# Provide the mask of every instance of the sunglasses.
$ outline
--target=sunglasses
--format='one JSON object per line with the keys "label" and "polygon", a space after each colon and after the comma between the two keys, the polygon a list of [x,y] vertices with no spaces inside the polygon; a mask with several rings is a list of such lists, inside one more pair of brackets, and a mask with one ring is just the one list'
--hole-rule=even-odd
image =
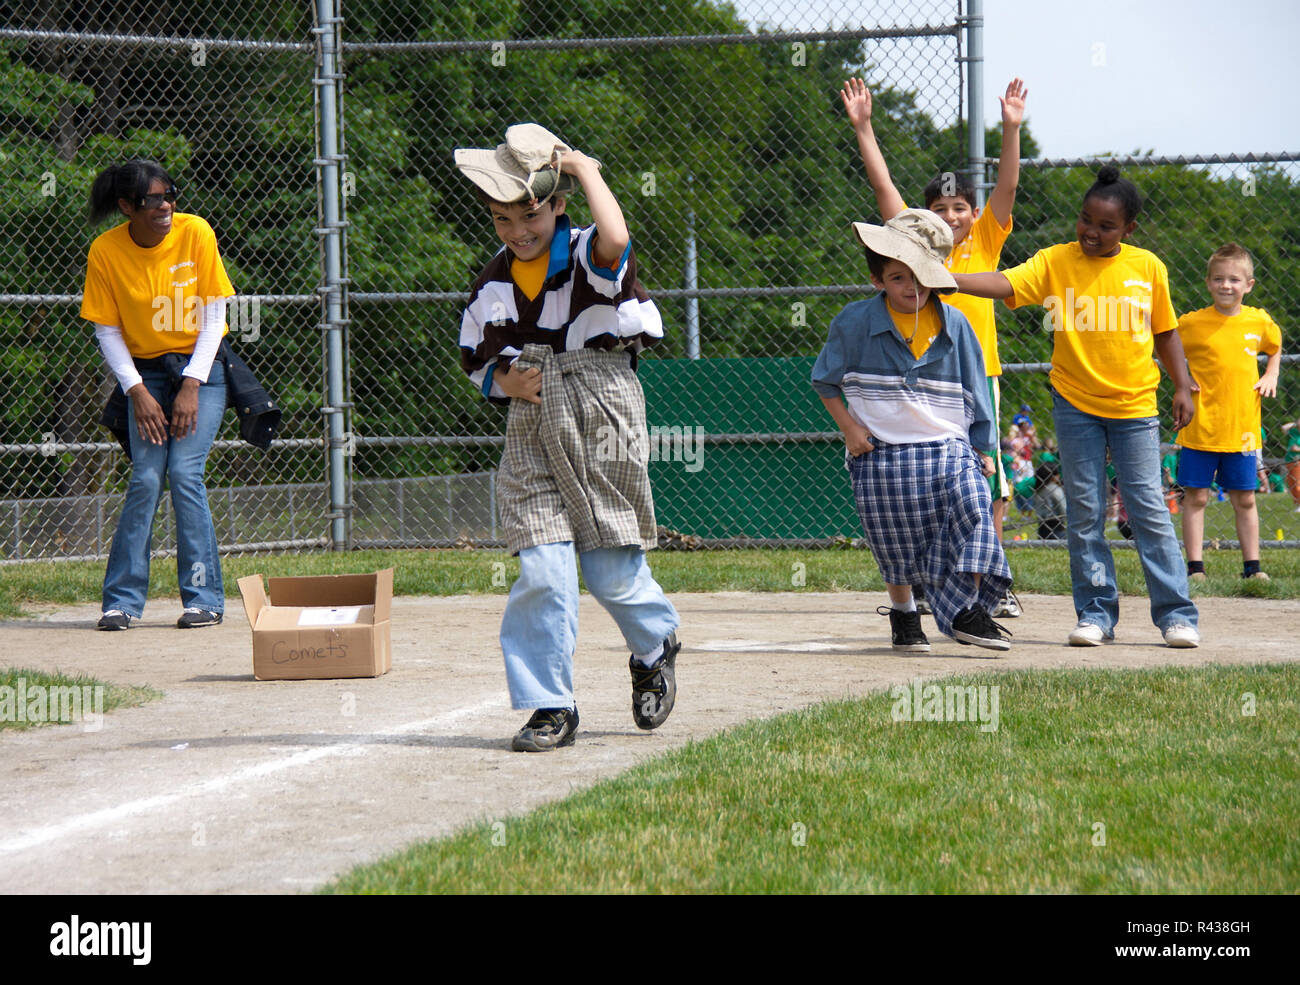
{"label": "sunglasses", "polygon": [[136,201],[139,208],[148,209],[154,209],[158,208],[165,202],[173,205],[177,199],[177,190],[174,186],[162,193],[148,194],[138,197]]}

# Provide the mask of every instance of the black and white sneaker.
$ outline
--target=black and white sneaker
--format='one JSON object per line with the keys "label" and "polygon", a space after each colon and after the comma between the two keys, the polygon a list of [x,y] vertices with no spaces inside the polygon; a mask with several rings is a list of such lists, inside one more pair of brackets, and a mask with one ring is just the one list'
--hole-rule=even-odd
{"label": "black and white sneaker", "polygon": [[96,628],[102,631],[121,631],[130,629],[131,617],[121,610],[115,609],[104,610]]}
{"label": "black and white sneaker", "polygon": [[544,752],[574,744],[576,732],[579,722],[576,706],[572,709],[537,709],[512,740],[513,751]]}
{"label": "black and white sneaker", "polygon": [[177,622],[177,628],[201,628],[220,624],[223,620],[223,613],[213,612],[194,607],[187,607]]}
{"label": "black and white sneaker", "polygon": [[1023,610],[1015,593],[1009,589],[990,615],[995,618],[1018,618],[1023,614]]}
{"label": "black and white sneaker", "polygon": [[647,667],[633,655],[629,659],[629,669],[632,680],[632,709],[635,725],[644,730],[652,730],[663,724],[669,716],[675,704],[676,691],[675,674],[675,660],[680,648],[674,631],[663,642],[663,652],[653,665]]}
{"label": "black and white sneaker", "polygon": [[921,627],[920,611],[905,612],[894,608],[881,606],[877,610],[878,614],[889,616],[891,628],[892,648],[897,652],[920,653],[930,652],[931,646]]}
{"label": "black and white sneaker", "polygon": [[958,613],[953,620],[953,636],[959,643],[970,644],[1001,651],[1009,650],[1011,633],[995,622],[985,610],[976,606],[971,606]]}

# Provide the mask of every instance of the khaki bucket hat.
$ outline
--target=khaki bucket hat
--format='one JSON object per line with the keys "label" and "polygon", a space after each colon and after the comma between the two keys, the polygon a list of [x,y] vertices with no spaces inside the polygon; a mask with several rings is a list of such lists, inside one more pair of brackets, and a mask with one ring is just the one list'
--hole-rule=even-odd
{"label": "khaki bucket hat", "polygon": [[562,154],[572,149],[543,126],[532,123],[514,124],[506,130],[506,141],[493,149],[459,148],[454,151],[454,161],[459,170],[494,201],[505,203],[536,200],[543,202],[554,196],[567,197],[578,187],[572,176],[560,173],[552,163],[557,153]]}
{"label": "khaki bucket hat", "polygon": [[944,264],[953,246],[951,229],[932,211],[919,209],[904,209],[881,226],[855,222],[851,225],[859,241],[870,250],[884,257],[897,260],[909,267],[920,285],[941,293],[954,293],[958,286]]}

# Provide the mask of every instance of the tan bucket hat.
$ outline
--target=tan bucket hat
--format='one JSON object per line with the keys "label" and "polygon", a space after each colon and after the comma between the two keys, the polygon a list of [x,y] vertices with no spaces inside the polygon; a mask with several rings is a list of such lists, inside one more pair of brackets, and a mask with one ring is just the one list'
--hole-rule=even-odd
{"label": "tan bucket hat", "polygon": [[904,209],[883,225],[874,225],[858,222],[852,223],[853,230],[860,242],[869,249],[882,256],[900,261],[911,269],[919,285],[943,293],[954,293],[958,288],[945,264],[953,246],[951,229],[932,211],[920,209]]}
{"label": "tan bucket hat", "polygon": [[567,197],[579,186],[572,176],[560,173],[552,164],[557,152],[561,154],[572,149],[543,126],[532,123],[514,124],[506,130],[506,141],[494,149],[458,148],[453,152],[456,166],[490,198],[497,202],[508,203],[536,200],[544,202],[554,196]]}

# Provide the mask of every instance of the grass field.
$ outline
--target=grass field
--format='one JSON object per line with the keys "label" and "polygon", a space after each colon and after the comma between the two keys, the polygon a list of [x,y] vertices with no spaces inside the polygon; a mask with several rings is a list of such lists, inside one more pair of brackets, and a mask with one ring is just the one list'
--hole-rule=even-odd
{"label": "grass field", "polygon": [[[100,714],[119,708],[138,706],[162,697],[162,693],[153,688],[116,685],[83,675],[52,674],[25,668],[0,668],[0,730],[21,730],[47,724],[73,724],[83,719],[90,721],[92,714]],[[74,707],[77,714],[68,714],[69,709]]]}
{"label": "grass field", "polygon": [[[1300,848],[1293,836],[1300,813],[1299,666],[1287,665],[1145,671],[1033,671],[949,679],[974,688],[997,688],[999,715],[995,730],[967,721],[894,721],[894,695],[884,693],[755,722],[656,758],[619,777],[524,816],[498,817],[339,878],[327,892],[861,892],[1268,893],[1300,890]],[[653,570],[668,592],[884,590],[870,556],[860,549],[656,552]],[[224,561],[227,594],[237,599],[236,578],[254,572],[272,575],[340,573],[395,566],[397,594],[503,593],[517,574],[517,562],[499,551],[449,550],[240,557]],[[98,602],[102,562],[8,566],[0,585],[0,613],[14,617],[33,605]],[[1267,551],[1268,583],[1241,581],[1237,551],[1207,552],[1208,582],[1193,587],[1196,595],[1300,598],[1300,551]],[[1021,591],[1049,594],[1069,593],[1068,559],[1064,549],[1012,548],[1007,552]],[[1116,551],[1122,592],[1145,593],[1135,551]],[[155,562],[150,597],[176,597],[174,563]],[[0,687],[36,681],[33,671],[0,671]],[[124,694],[119,703],[141,703],[157,693]],[[48,685],[102,682],[51,678]]]}
{"label": "grass field", "polygon": [[[819,550],[656,551],[650,556],[654,573],[667,592],[752,591],[883,591],[883,584],[868,551],[835,548]],[[258,572],[269,576],[360,572],[395,566],[395,592],[399,595],[442,595],[472,593],[503,593],[518,575],[518,562],[503,551],[473,550],[403,550],[230,557],[222,560],[226,596],[238,605],[237,578]],[[6,566],[0,579],[0,618],[20,618],[32,605],[93,603],[100,601],[104,562],[36,562]],[[1241,581],[1239,552],[1206,550],[1207,583],[1194,587],[1197,594],[1282,598],[1300,598],[1300,552],[1292,550],[1266,551],[1262,559],[1273,580],[1267,583]],[[1011,548],[1007,552],[1019,591],[1046,594],[1069,594],[1068,555],[1064,548]],[[174,559],[156,559],[151,567],[150,598],[174,598],[179,596]],[[1115,552],[1121,592],[1146,593],[1136,553],[1126,549]]]}
{"label": "grass field", "polygon": [[350,873],[325,889],[336,893],[775,892],[1036,893],[1287,893],[1300,888],[1300,761],[1294,739],[1300,728],[1300,667],[1288,665],[1142,671],[1034,671],[946,679],[999,690],[996,731],[970,721],[896,721],[894,694],[823,705],[742,727],[651,760],[624,775],[521,817],[496,818]]}
{"label": "grass field", "polygon": [[[1272,556],[1269,545],[1278,541],[1277,532],[1282,531],[1282,540],[1300,540],[1300,513],[1295,512],[1296,504],[1288,494],[1273,494],[1256,496],[1260,525],[1261,542],[1264,548],[1263,559],[1266,566]],[[1220,501],[1212,498],[1205,510],[1206,546],[1211,548],[1216,544],[1236,541],[1234,510],[1228,500]],[[1006,519],[1005,537],[1009,545],[1014,546],[1014,536],[1019,535],[1029,538],[1036,537],[1037,519],[1030,516],[1023,516],[1013,508]],[[1112,522],[1107,528],[1107,536],[1114,540],[1123,539]],[[1180,514],[1172,517],[1174,528],[1181,541],[1182,534]]]}

